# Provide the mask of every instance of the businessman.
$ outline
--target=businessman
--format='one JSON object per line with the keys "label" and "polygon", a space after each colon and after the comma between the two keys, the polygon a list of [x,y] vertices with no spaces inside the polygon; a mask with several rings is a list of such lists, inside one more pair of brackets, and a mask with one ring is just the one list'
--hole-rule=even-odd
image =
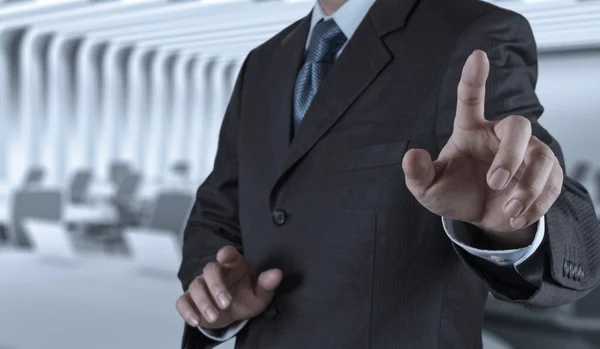
{"label": "businessman", "polygon": [[543,110],[534,92],[537,76],[536,46],[528,22],[518,14],[475,0],[319,0],[307,15],[249,53],[242,67],[223,122],[213,171],[200,187],[185,232],[182,263],[179,274],[185,292],[175,303],[186,324],[183,348],[208,348],[237,334],[236,348],[285,349],[327,348],[420,349],[481,349],[482,314],[489,290],[501,300],[531,307],[556,307],[579,299],[599,283],[600,232],[590,198],[584,188],[564,174],[564,161],[558,142],[537,122]]}

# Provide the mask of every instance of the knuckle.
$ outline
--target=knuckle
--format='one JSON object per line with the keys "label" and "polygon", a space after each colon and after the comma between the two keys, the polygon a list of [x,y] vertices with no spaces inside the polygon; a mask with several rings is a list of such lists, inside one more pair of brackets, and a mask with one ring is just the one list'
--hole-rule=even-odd
{"label": "knuckle", "polygon": [[558,188],[560,193],[561,190],[562,192],[562,185],[564,181],[564,175],[561,169],[560,171],[558,171],[557,179],[557,183],[556,185]]}
{"label": "knuckle", "polygon": [[480,88],[484,87],[484,84],[478,83],[470,79],[461,78],[460,82],[461,82],[463,87],[474,88]]}
{"label": "knuckle", "polygon": [[531,150],[533,159],[537,163],[542,166],[546,166],[553,165],[555,161],[554,155],[548,147],[544,145],[537,146],[533,146]]}
{"label": "knuckle", "polygon": [[460,86],[471,89],[477,91],[478,91],[482,88],[485,87],[485,83],[478,82],[474,80],[470,79],[461,78],[459,86]]}
{"label": "knuckle", "polygon": [[[473,106],[481,104],[483,101],[483,99],[477,96],[463,96],[459,97],[460,102],[464,104],[469,106]],[[467,85],[468,88],[474,88],[477,86],[473,86]]]}
{"label": "knuckle", "polygon": [[560,186],[556,184],[548,186],[547,191],[543,194],[551,204],[557,199],[560,194],[562,190],[562,186]]}
{"label": "knuckle", "polygon": [[538,186],[534,183],[525,183],[522,185],[522,189],[525,193],[527,197],[534,198],[538,196],[541,192],[543,188],[540,186]]}
{"label": "knuckle", "polygon": [[199,299],[196,302],[197,309],[203,312],[205,312],[208,308],[212,307],[211,304],[211,302],[206,298],[208,297],[203,297]]}
{"label": "knuckle", "polygon": [[212,302],[205,294],[204,296],[195,301],[196,309],[203,313],[205,312],[210,308],[217,310],[212,306]]}
{"label": "knuckle", "polygon": [[511,115],[506,118],[506,119],[508,123],[520,129],[524,129],[530,132],[531,130],[531,124],[530,120],[522,116],[518,115]]}
{"label": "knuckle", "polygon": [[217,252],[217,256],[221,255],[225,253],[229,253],[233,252],[231,250],[231,246],[228,245],[223,247]]}
{"label": "knuckle", "polygon": [[509,161],[517,161],[521,160],[521,156],[517,150],[511,147],[509,147],[504,150],[504,153],[506,157],[507,157]]}
{"label": "knuckle", "polygon": [[206,292],[204,287],[198,287],[194,289],[189,291],[190,298],[192,299],[194,303],[197,303],[197,300],[202,298],[205,297]]}
{"label": "knuckle", "polygon": [[547,211],[545,199],[539,199],[534,202],[529,211],[532,216],[539,217],[543,216]]}
{"label": "knuckle", "polygon": [[220,271],[220,266],[215,262],[210,262],[206,264],[203,270],[203,274],[206,276],[212,276]]}
{"label": "knuckle", "polygon": [[187,301],[186,301],[184,296],[182,296],[178,298],[175,303],[176,308],[180,314],[182,314],[187,304]]}
{"label": "knuckle", "polygon": [[548,192],[543,192],[540,196],[534,203],[532,206],[532,208],[534,212],[537,216],[541,216],[545,214],[550,208],[554,202],[556,198]]}
{"label": "knuckle", "polygon": [[238,257],[239,254],[237,249],[234,247],[230,245],[229,245],[220,249],[217,254],[217,259],[224,258],[226,255],[231,263],[232,262],[235,261]]}
{"label": "knuckle", "polygon": [[188,288],[188,290],[195,290],[201,288],[202,284],[202,276],[198,276],[191,282]]}
{"label": "knuckle", "polygon": [[558,187],[559,190],[562,190],[562,186],[564,179],[564,174],[562,168],[558,159],[555,159],[556,163],[555,162],[555,167],[551,178],[554,182],[553,185],[557,187]]}
{"label": "knuckle", "polygon": [[208,296],[204,290],[202,290],[192,295],[193,303],[195,304],[198,309],[202,309],[206,307],[210,304],[208,298]]}

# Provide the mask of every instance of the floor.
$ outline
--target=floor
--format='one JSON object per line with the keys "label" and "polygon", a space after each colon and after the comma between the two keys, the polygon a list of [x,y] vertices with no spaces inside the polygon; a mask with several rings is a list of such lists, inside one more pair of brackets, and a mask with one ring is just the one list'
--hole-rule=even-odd
{"label": "floor", "polygon": [[[75,261],[56,258],[42,257],[36,253],[0,248],[0,349],[82,349],[129,349],[133,348],[154,349],[179,348],[183,324],[175,309],[175,301],[181,293],[180,284],[174,273],[149,273],[140,269],[126,256],[88,255]],[[484,349],[564,349],[597,349],[575,336],[548,333],[538,336],[539,347],[531,347],[529,330],[497,326],[484,336]],[[234,340],[220,345],[218,349],[233,349]],[[503,339],[508,339],[511,344],[507,344]],[[529,343],[523,346],[517,344]]]}
{"label": "floor", "polygon": [[179,346],[183,324],[175,309],[175,301],[181,292],[179,283],[174,274],[171,278],[150,276],[138,272],[129,260],[116,258],[86,258],[77,262],[45,259],[31,253],[8,251],[0,251],[0,349],[79,349],[83,347],[90,349],[126,349],[135,348],[156,349],[175,348]]}

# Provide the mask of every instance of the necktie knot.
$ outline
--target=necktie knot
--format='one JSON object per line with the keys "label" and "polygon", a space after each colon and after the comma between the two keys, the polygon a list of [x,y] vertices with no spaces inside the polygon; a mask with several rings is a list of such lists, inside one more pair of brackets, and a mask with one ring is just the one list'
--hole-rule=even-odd
{"label": "necktie knot", "polygon": [[316,62],[334,62],[337,53],[347,40],[348,39],[333,19],[328,20],[322,20],[316,24],[311,35],[307,57],[307,61]]}

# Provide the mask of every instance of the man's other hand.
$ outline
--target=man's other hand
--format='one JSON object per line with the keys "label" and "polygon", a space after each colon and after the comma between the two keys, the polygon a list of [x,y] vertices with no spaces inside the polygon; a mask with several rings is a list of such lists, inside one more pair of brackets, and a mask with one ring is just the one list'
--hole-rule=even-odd
{"label": "man's other hand", "polygon": [[226,327],[235,322],[251,318],[260,314],[265,310],[272,300],[276,289],[282,281],[282,271],[277,269],[271,269],[263,272],[257,276],[245,258],[233,247],[227,246],[218,251],[216,262],[208,263],[203,270],[203,274],[197,277],[190,285],[185,293],[177,300],[176,305],[178,311],[185,321],[191,326],[196,327],[200,326],[209,329],[217,329]]}

